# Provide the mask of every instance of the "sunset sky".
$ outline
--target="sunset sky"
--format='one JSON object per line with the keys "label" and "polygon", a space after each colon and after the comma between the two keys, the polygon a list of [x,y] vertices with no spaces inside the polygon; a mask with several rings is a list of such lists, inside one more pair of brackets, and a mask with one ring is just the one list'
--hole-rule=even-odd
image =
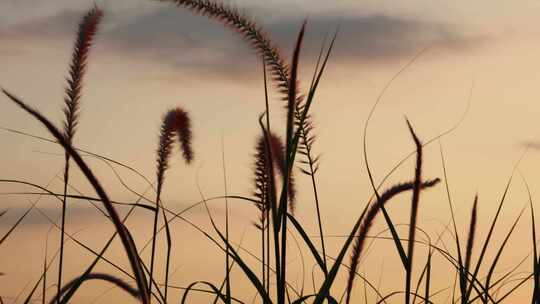
{"label": "sunset sky", "polygon": [[[424,51],[388,88],[371,118],[366,137],[369,162],[378,183],[391,168],[414,149],[404,118],[409,118],[421,140],[427,141],[462,121],[454,131],[425,147],[425,177],[443,177],[440,147],[445,157],[450,190],[461,232],[465,234],[475,193],[479,193],[478,241],[483,239],[514,166],[524,154],[513,179],[494,242],[498,245],[523,207],[528,206],[527,192],[520,173],[529,184],[534,198],[540,187],[540,40],[540,1],[399,1],[240,0],[227,2],[257,20],[289,60],[301,22],[307,18],[307,34],[300,61],[300,89],[308,88],[323,38],[340,28],[336,44],[320,86],[312,112],[317,138],[314,152],[321,155],[321,168],[317,176],[326,232],[330,235],[347,235],[372,193],[362,151],[363,129],[370,110],[388,81],[419,52]],[[257,118],[264,110],[262,61],[241,37],[218,23],[167,3],[137,0],[52,0],[48,1],[0,0],[0,86],[25,100],[59,125],[61,121],[65,81],[78,21],[95,2],[106,13],[93,47],[84,84],[80,121],[74,145],[132,166],[154,182],[157,139],[162,114],[178,105],[190,114],[193,123],[195,162],[188,168],[176,153],[165,183],[163,199],[166,206],[177,211],[199,200],[198,183],[205,197],[224,195],[223,166],[227,173],[228,194],[251,195],[254,145],[260,131]],[[0,248],[0,294],[10,304],[24,287],[23,298],[41,273],[49,222],[35,209]],[[61,193],[62,185],[63,151],[56,145],[1,130],[0,178],[29,181]],[[223,276],[223,254],[198,232],[179,220],[175,225],[174,284],[183,287],[196,280],[208,280],[219,284]],[[100,248],[114,227],[86,202],[71,200],[68,209],[68,231],[93,248]],[[387,293],[403,288],[399,260],[391,242],[379,241],[370,251],[360,270],[376,283],[382,275],[382,290]],[[419,225],[436,238],[451,217],[443,183],[422,195]],[[0,220],[1,237],[37,196],[6,194],[36,189],[0,182],[0,210],[9,209]],[[258,217],[255,207],[232,201],[233,240],[258,253],[257,233],[250,223]],[[0,95],[0,127],[51,138],[45,129],[5,97]],[[500,262],[500,271],[509,269],[531,252],[530,213],[526,210]],[[124,188],[112,170],[101,161],[87,158],[114,200],[133,203],[137,197]],[[316,235],[315,211],[309,178],[298,171],[299,196],[297,217]],[[67,277],[72,278],[83,271],[93,256],[72,242],[66,247]],[[140,210],[127,226],[134,230],[137,245],[142,247],[150,234],[150,215]],[[274,130],[284,135],[285,105],[271,89],[271,114]],[[433,289],[451,287],[455,275],[446,261],[440,259]],[[409,195],[402,195],[389,209],[396,223],[407,222]],[[110,287],[104,283],[89,283],[76,299],[87,304]],[[144,180],[131,172],[117,167],[118,173],[132,189],[142,193],[148,189]],[[255,294],[238,269],[234,273],[238,297],[250,301]],[[391,176],[385,185],[413,178],[413,164],[410,159]],[[60,214],[59,201],[43,197],[37,206],[54,220]],[[207,213],[199,207],[184,215],[205,229],[209,229]],[[72,185],[90,197],[96,195],[78,171],[74,169]],[[127,268],[127,260],[118,245],[107,256]],[[292,256],[291,282],[300,280],[299,255]],[[58,230],[50,233],[48,256],[49,260],[58,246]],[[224,201],[213,201],[210,206],[216,217],[223,221]],[[335,256],[343,240],[335,237],[329,241],[330,255]],[[115,289],[99,300],[101,304],[124,296]],[[529,298],[528,285],[515,295],[513,304]],[[373,233],[387,228],[380,217]],[[305,277],[311,290],[310,260]],[[56,260],[51,268],[51,285],[56,275]],[[345,285],[339,281],[335,292],[340,295]],[[443,303],[448,292],[434,299]],[[416,261],[424,263],[425,251]],[[455,250],[449,236],[446,245]],[[355,295],[363,294],[359,283]],[[100,271],[115,271],[103,265]]]}

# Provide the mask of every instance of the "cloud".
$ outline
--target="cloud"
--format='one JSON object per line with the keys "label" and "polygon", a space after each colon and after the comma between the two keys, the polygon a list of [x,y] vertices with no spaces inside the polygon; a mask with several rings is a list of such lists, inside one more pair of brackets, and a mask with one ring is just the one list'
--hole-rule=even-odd
{"label": "cloud", "polygon": [[[455,50],[464,50],[484,41],[485,37],[478,35],[470,37],[461,34],[449,25],[383,15],[347,16],[331,13],[310,16],[308,20],[307,34],[303,53],[307,56],[315,56],[319,49],[322,38],[326,33],[332,33],[339,24],[340,32],[335,57],[341,60],[362,62],[400,59],[413,53],[426,46],[439,47]],[[182,10],[163,9],[150,14],[143,16],[108,33],[111,39],[110,43],[122,48],[133,50],[155,59],[167,60],[180,66],[193,64],[214,66],[220,62],[229,66],[238,66],[252,53],[237,34],[204,17],[194,16]],[[261,23],[263,27],[278,44],[282,46],[285,54],[289,54],[303,19],[298,17],[289,16],[284,18],[276,18]]]}
{"label": "cloud", "polygon": [[[137,62],[146,61],[179,73],[198,72],[210,77],[239,79],[250,79],[256,73],[260,72],[260,62],[239,35],[204,17],[195,16],[183,9],[165,8],[151,9],[149,13],[136,13],[131,9],[131,16],[122,16],[114,12],[106,15],[106,21],[100,33],[100,47],[113,53]],[[441,48],[452,51],[464,51],[483,43],[487,38],[480,35],[463,35],[462,30],[452,25],[380,14],[366,15],[350,15],[334,12],[316,14],[309,17],[303,56],[314,60],[318,52],[324,35],[333,32],[339,24],[340,31],[333,58],[333,64],[358,64],[375,62],[383,63],[408,57],[426,46]],[[38,39],[65,39],[72,36],[80,17],[85,11],[66,10],[56,14],[34,19],[9,27],[0,28],[0,42],[7,37]],[[262,16],[260,24],[282,48],[284,55],[288,58],[298,30],[304,18],[297,15],[289,14],[268,18],[268,11],[253,6],[253,16]]]}
{"label": "cloud", "polygon": [[[338,15],[329,14],[312,16],[308,20],[308,34],[305,45],[309,46],[308,52],[316,52],[318,43],[324,34],[335,29],[338,24],[340,29],[335,57],[350,61],[361,62],[400,59],[408,56],[426,46],[439,47],[456,50],[468,48],[482,41],[479,36],[471,37],[465,36],[448,24],[442,24],[381,14],[356,16],[352,15]],[[288,41],[290,45],[302,20],[282,20],[269,25],[268,29],[282,41]]]}

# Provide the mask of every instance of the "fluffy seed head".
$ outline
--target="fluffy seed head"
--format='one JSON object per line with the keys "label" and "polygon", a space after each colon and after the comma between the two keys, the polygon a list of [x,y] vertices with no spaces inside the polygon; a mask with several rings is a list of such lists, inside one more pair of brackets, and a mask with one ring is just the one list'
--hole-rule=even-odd
{"label": "fluffy seed head", "polygon": [[190,118],[186,112],[180,108],[176,108],[168,111],[163,118],[161,127],[157,152],[157,178],[158,188],[160,188],[163,182],[165,172],[168,168],[169,164],[169,159],[172,152],[172,146],[176,137],[180,145],[180,146],[184,160],[189,164],[193,158],[193,153],[191,144],[192,138]]}
{"label": "fluffy seed head", "polygon": [[78,31],[73,51],[67,80],[66,95],[64,99],[65,104],[63,111],[65,115],[64,128],[64,135],[69,143],[71,144],[78,122],[78,111],[79,113],[83,77],[86,71],[86,67],[91,46],[98,29],[98,26],[103,16],[103,11],[95,5],[83,18],[79,24]]}

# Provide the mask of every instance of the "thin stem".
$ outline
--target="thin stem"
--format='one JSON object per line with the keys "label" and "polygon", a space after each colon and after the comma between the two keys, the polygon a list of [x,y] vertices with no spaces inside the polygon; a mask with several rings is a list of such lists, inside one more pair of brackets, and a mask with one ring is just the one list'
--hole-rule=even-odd
{"label": "thin stem", "polygon": [[[67,195],[69,179],[69,166],[70,156],[66,151],[65,156],[64,182],[64,189],[62,203],[61,227],[60,246],[59,266],[58,275],[57,294],[60,294],[61,289],[62,285],[63,258],[64,252],[64,243],[65,223],[65,219],[67,199]],[[60,303],[60,297],[57,298],[57,303]]]}
{"label": "thin stem", "polygon": [[[263,286],[266,291],[266,276],[265,271],[266,267],[265,262],[266,262],[265,251],[265,222],[261,220],[261,230],[260,228],[261,234],[261,251],[262,261],[261,265],[262,269],[261,270],[261,274]],[[267,212],[264,209],[263,212]]]}
{"label": "thin stem", "polygon": [[151,294],[152,288],[153,271],[154,267],[155,249],[156,241],[157,229],[157,225],[159,210],[159,206],[161,189],[161,185],[158,185],[158,187],[156,197],[156,209],[154,213],[153,231],[152,236],[151,255],[150,270],[149,274],[148,293]]}
{"label": "thin stem", "polygon": [[[225,149],[223,137],[222,138],[222,160],[223,178],[224,182],[225,202],[225,234],[227,242],[229,242],[229,207],[228,198],[227,177],[225,159]],[[227,303],[230,303],[231,295],[229,268],[230,263],[229,258],[229,246],[227,246],[225,254],[226,262],[225,268],[226,274],[226,297]]]}
{"label": "thin stem", "polygon": [[[270,206],[266,206],[265,210],[266,214],[266,228],[263,224],[263,284],[264,282],[264,269],[265,265],[264,261],[264,229],[266,229],[266,261],[267,265],[266,274],[267,275],[266,282],[266,289],[269,294],[270,288],[270,235],[270,227],[269,223],[270,219]],[[266,61],[263,56],[263,71],[264,93],[265,99],[266,121],[266,129],[269,134],[271,134],[270,123],[270,114],[268,92],[268,88],[266,66]],[[273,163],[269,161],[270,166]],[[270,199],[267,200],[270,202]]]}
{"label": "thin stem", "polygon": [[165,279],[164,294],[165,302],[163,303],[167,303],[168,288],[169,282],[170,257],[171,255],[172,245],[171,236],[169,228],[168,221],[167,217],[166,216],[165,209],[162,205],[161,211],[162,209],[162,213],[165,223],[166,230],[167,244],[167,253],[166,260]]}
{"label": "thin stem", "polygon": [[313,168],[313,161],[311,156],[309,144],[307,146],[308,151],[307,155],[309,163],[311,174],[310,173],[311,178],[316,207],[318,224],[319,231],[322,250],[323,257],[324,267],[323,271],[326,277],[328,273],[327,264],[325,245],[324,240],[324,236],[321,217],[319,203],[318,193],[315,178],[316,171]]}

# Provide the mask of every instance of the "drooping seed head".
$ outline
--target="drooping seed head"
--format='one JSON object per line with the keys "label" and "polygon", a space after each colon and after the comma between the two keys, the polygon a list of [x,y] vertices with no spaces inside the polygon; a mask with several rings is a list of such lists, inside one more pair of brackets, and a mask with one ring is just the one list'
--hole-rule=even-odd
{"label": "drooping seed head", "polygon": [[157,152],[157,180],[158,188],[160,189],[163,182],[165,172],[169,166],[169,161],[175,137],[177,138],[184,160],[189,164],[193,159],[193,152],[191,143],[192,139],[191,124],[188,114],[180,108],[175,108],[167,112],[163,118],[161,127]]}

